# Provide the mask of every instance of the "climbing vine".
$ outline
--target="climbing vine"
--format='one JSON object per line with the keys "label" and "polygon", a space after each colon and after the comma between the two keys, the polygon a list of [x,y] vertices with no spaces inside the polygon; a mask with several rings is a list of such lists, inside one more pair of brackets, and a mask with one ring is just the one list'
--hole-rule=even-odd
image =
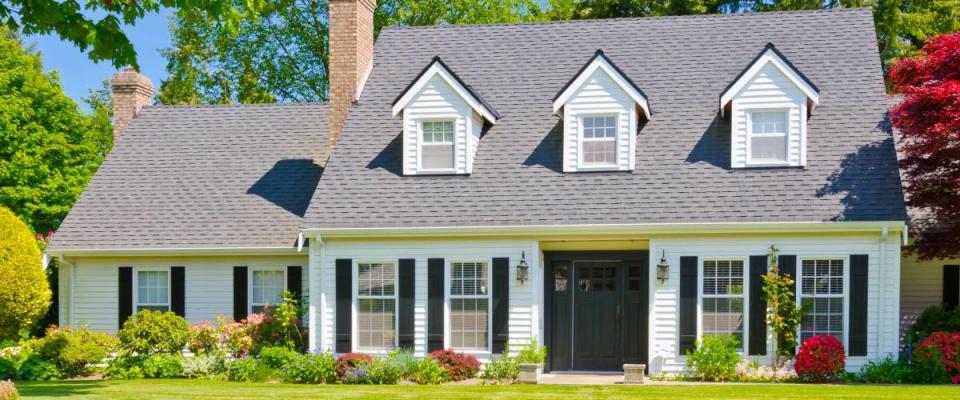
{"label": "climbing vine", "polygon": [[787,360],[791,359],[798,341],[797,333],[803,313],[802,309],[797,305],[793,288],[795,282],[789,274],[781,274],[778,264],[779,249],[772,245],[767,254],[769,268],[767,274],[763,276],[763,298],[767,305],[766,322],[773,332],[775,337],[774,369],[779,370]]}

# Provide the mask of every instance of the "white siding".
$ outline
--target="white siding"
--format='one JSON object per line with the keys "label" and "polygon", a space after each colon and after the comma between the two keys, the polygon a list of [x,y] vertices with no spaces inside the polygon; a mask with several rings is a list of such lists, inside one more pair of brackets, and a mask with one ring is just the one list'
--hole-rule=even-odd
{"label": "white siding", "polygon": [[579,117],[583,115],[594,114],[618,114],[617,163],[616,170],[626,171],[633,169],[635,165],[636,133],[636,103],[603,69],[596,69],[589,78],[570,98],[564,105],[563,112],[563,128],[564,132],[563,147],[563,172],[572,172],[592,170],[596,169],[580,168],[580,138]]}
{"label": "white siding", "polygon": [[[506,257],[510,259],[509,279],[510,283],[509,302],[510,314],[508,324],[510,346],[526,344],[538,332],[537,309],[533,304],[534,282],[529,280],[521,285],[516,279],[514,266],[519,262],[522,250],[526,252],[527,260],[531,267],[530,276],[536,276],[540,264],[537,242],[530,240],[389,240],[383,241],[361,240],[327,240],[324,245],[321,258],[311,263],[311,269],[319,272],[321,297],[326,299],[319,318],[323,322],[318,342],[311,343],[311,350],[331,350],[335,348],[336,292],[335,259],[351,259],[354,263],[366,260],[398,260],[402,258],[412,258],[416,260],[415,313],[415,353],[419,356],[425,356],[427,327],[427,259],[432,258],[443,258],[447,260],[473,260],[491,262],[494,257]],[[474,352],[481,361],[489,360],[490,352]],[[447,337],[445,347],[449,347],[449,337]]]}
{"label": "white siding", "polygon": [[62,295],[69,296],[72,292],[72,311],[70,316],[62,317],[60,322],[76,326],[88,326],[95,330],[113,333],[118,329],[119,296],[118,271],[119,266],[146,267],[185,266],[185,317],[191,324],[207,320],[213,322],[219,314],[231,319],[233,315],[233,266],[284,268],[288,266],[303,266],[303,295],[309,299],[309,275],[307,266],[308,256],[295,256],[180,257],[148,257],[80,258],[68,260],[76,271],[71,291]]}
{"label": "white siding", "polygon": [[[899,306],[898,301],[899,277],[899,237],[893,234],[882,240],[879,232],[874,235],[852,236],[785,236],[745,238],[728,237],[710,238],[675,238],[651,240],[650,275],[652,284],[650,314],[650,364],[652,373],[678,373],[686,368],[686,358],[678,354],[679,282],[680,277],[679,264],[680,256],[715,257],[734,257],[746,259],[752,255],[765,255],[770,245],[775,244],[783,254],[798,255],[798,261],[808,257],[847,257],[852,254],[865,254],[869,255],[868,276],[868,355],[864,357],[847,357],[847,370],[856,371],[869,360],[880,359],[898,353],[898,339],[895,333]],[[662,284],[655,279],[656,265],[664,250],[670,267],[670,278]],[[772,339],[768,333],[768,354],[773,354]]]}
{"label": "white siding", "polygon": [[455,132],[454,136],[455,148],[454,166],[456,174],[468,174],[471,169],[468,165],[468,156],[472,161],[472,154],[468,155],[468,142],[473,139],[468,139],[469,132],[473,116],[473,111],[467,102],[442,78],[438,75],[434,75],[413,99],[403,110],[403,175],[413,175],[430,172],[421,171],[418,167],[419,149],[418,123],[423,120],[454,119]]}
{"label": "white siding", "polygon": [[920,261],[910,254],[903,258],[903,265],[901,271],[901,292],[900,303],[901,307],[900,330],[901,334],[915,321],[926,308],[942,304],[943,300],[943,265],[960,265],[960,259]]}
{"label": "white siding", "polygon": [[805,164],[805,148],[804,144],[806,105],[807,97],[792,81],[773,65],[768,62],[732,100],[731,123],[732,131],[731,150],[731,165],[735,168],[748,167],[747,118],[747,112],[752,109],[781,109],[788,110],[788,149],[787,154],[789,165],[794,166],[800,166]]}

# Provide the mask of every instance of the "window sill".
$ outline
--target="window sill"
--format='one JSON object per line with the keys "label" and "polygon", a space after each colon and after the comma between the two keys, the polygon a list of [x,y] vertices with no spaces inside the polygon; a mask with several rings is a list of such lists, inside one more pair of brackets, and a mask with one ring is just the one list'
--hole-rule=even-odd
{"label": "window sill", "polygon": [[429,170],[421,169],[411,176],[424,175],[466,175],[466,173],[459,172],[455,169],[445,169]]}
{"label": "window sill", "polygon": [[621,171],[619,165],[578,165],[575,172],[584,172],[605,171]]}
{"label": "window sill", "polygon": [[803,165],[796,164],[792,164],[788,162],[751,162],[746,164],[743,168],[774,168],[797,167],[803,167]]}

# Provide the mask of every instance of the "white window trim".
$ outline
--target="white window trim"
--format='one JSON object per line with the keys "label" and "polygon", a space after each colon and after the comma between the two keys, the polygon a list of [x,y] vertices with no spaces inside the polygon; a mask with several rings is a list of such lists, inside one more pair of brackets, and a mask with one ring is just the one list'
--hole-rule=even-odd
{"label": "white window trim", "polygon": [[[790,166],[790,149],[791,131],[790,108],[777,106],[769,107],[752,106],[748,108],[744,108],[746,129],[746,166],[753,167],[775,167]],[[782,112],[786,114],[786,131],[783,136],[785,140],[784,141],[785,160],[781,162],[769,160],[753,160],[752,151],[752,139],[755,135],[753,131],[752,120],[754,112]],[[779,134],[756,134],[757,137],[779,137]]]}
{"label": "white window trim", "polygon": [[[362,352],[374,355],[385,355],[390,351],[397,347],[399,330],[399,264],[398,260],[355,260],[352,267],[352,280],[351,327],[352,325],[351,351],[358,352]],[[359,341],[359,264],[392,264],[394,269],[394,329],[393,346],[387,348],[361,347]],[[378,297],[386,299],[388,297]]]}
{"label": "white window trim", "polygon": [[[803,296],[804,298],[802,282],[803,275],[802,268],[803,260],[839,260],[843,261],[843,292],[843,296],[831,295],[808,296],[811,297],[834,297],[843,299],[843,338],[840,339],[848,356],[849,350],[849,318],[850,314],[849,287],[850,281],[849,276],[850,261],[848,255],[825,255],[823,256],[806,256],[798,258],[797,272],[795,280],[797,289],[796,300],[798,306],[802,306]],[[802,328],[802,321],[797,328],[798,349],[802,344],[801,340]]]}
{"label": "white window trim", "polygon": [[[748,315],[749,309],[750,290],[752,289],[749,284],[749,267],[747,257],[699,257],[698,263],[697,302],[697,339],[703,338],[703,319],[704,315],[703,304],[703,298],[704,262],[709,261],[739,261],[743,262],[743,320],[743,337],[741,345],[743,349],[737,353],[744,355],[748,355],[749,331],[749,319]],[[715,296],[712,298],[727,297],[725,296]],[[734,299],[737,296],[727,296]]]}
{"label": "white window trim", "polygon": [[[133,308],[133,312],[137,314],[139,306],[166,306],[168,311],[172,311],[171,274],[171,267],[133,267]],[[139,303],[139,272],[146,272],[149,271],[163,271],[167,273],[167,303],[163,304],[157,303]]]}
{"label": "white window trim", "polygon": [[[466,354],[479,355],[492,355],[492,343],[493,339],[492,326],[493,321],[492,308],[492,259],[455,259],[446,261],[444,274],[444,349],[452,349]],[[488,288],[486,296],[457,296],[458,299],[470,298],[487,299],[488,312],[487,325],[487,344],[486,349],[465,349],[461,350],[452,347],[452,326],[451,322],[452,300],[451,292],[452,266],[455,263],[484,263],[486,267],[487,282]]]}
{"label": "white window trim", "polygon": [[[461,121],[462,116],[458,114],[427,116],[414,119],[416,126],[416,144],[417,174],[457,174],[457,156],[459,149],[457,145],[457,128]],[[428,169],[423,167],[422,158],[423,153],[422,149],[425,144],[423,141],[423,122],[452,122],[453,126],[452,159],[453,168]]]}
{"label": "white window trim", "polygon": [[[576,114],[577,128],[577,169],[580,171],[614,171],[619,170],[619,165],[620,159],[619,154],[619,147],[622,134],[620,127],[623,112],[617,111],[615,112],[581,112]],[[586,164],[584,161],[584,125],[583,120],[590,117],[597,118],[608,117],[612,116],[616,118],[616,134],[613,139],[614,143],[614,160],[612,164]],[[598,140],[594,139],[589,141],[605,141],[608,139]]]}
{"label": "white window trim", "polygon": [[[286,291],[287,273],[287,269],[280,267],[248,267],[248,282],[247,295],[249,300],[247,309],[248,315],[253,313],[253,307],[258,306],[267,306],[268,304],[254,303],[253,292],[254,278],[253,280],[254,271],[270,271],[272,272],[281,271],[283,275],[284,289]],[[276,304],[269,304],[272,306]]]}

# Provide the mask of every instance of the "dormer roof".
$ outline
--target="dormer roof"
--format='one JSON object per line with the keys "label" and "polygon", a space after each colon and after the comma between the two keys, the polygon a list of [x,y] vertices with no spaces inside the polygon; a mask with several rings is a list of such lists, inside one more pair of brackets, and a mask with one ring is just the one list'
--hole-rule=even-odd
{"label": "dormer roof", "polygon": [[720,96],[719,106],[720,114],[724,116],[724,108],[754,77],[766,64],[771,64],[782,73],[807,96],[810,112],[819,102],[819,96],[820,92],[816,85],[807,77],[776,48],[772,43],[768,43],[759,53],[722,92]]}
{"label": "dormer roof", "polygon": [[434,75],[442,79],[456,91],[470,106],[476,112],[491,124],[495,124],[502,116],[485,101],[483,97],[467,84],[443,62],[439,56],[434,56],[430,62],[405,88],[392,103],[392,114],[395,118],[417,95]]}
{"label": "dormer roof", "polygon": [[600,48],[595,53],[561,89],[553,98],[553,112],[557,113],[576,91],[581,88],[596,71],[600,70],[604,72],[625,92],[633,99],[642,110],[646,119],[650,119],[651,113],[645,93],[608,57],[604,53]]}

